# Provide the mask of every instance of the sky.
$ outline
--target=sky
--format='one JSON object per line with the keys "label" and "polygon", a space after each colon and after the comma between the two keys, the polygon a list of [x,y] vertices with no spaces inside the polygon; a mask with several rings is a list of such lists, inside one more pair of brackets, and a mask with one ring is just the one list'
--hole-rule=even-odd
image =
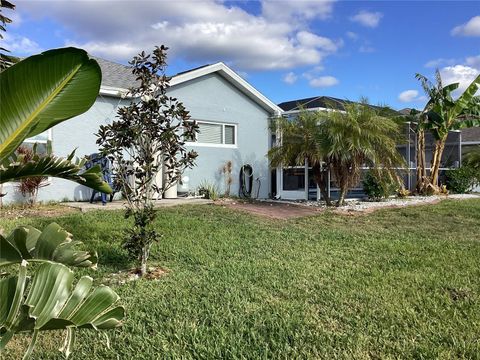
{"label": "sky", "polygon": [[139,51],[151,52],[156,45],[166,44],[169,48],[168,73],[172,74],[205,64],[223,61],[275,103],[317,96],[330,96],[352,100],[367,97],[372,104],[388,105],[397,109],[408,107],[421,108],[425,102],[425,97],[414,74],[419,73],[433,78],[436,67],[440,70],[444,83],[460,82],[460,92],[480,73],[480,3],[476,1],[341,1],[271,0],[249,1],[193,0],[136,0],[83,0],[13,0],[17,10],[4,12],[14,21],[9,25],[2,45],[16,55],[23,56],[34,54],[47,49],[68,46],[82,47],[93,55],[125,64]]}

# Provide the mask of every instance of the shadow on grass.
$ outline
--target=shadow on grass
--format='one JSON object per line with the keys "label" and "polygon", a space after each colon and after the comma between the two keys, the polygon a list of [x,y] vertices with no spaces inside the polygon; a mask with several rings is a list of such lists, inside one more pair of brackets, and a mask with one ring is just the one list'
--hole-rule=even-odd
{"label": "shadow on grass", "polygon": [[92,251],[97,251],[99,258],[99,266],[102,268],[109,268],[112,272],[131,267],[132,263],[127,252],[123,249],[122,244],[124,236],[124,231],[127,227],[129,223],[123,218],[123,212],[104,212],[98,211],[80,215],[76,214],[69,215],[56,218],[41,218],[29,219],[28,224],[40,229],[42,229],[52,222],[56,222],[66,230],[71,233],[74,240],[83,242],[82,248]]}

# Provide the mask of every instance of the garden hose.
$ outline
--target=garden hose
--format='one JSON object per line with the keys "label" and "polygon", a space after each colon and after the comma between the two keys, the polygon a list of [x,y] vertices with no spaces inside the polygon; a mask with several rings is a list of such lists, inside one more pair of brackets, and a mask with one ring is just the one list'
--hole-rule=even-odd
{"label": "garden hose", "polygon": [[[241,167],[240,172],[240,181],[239,196],[242,197],[246,198],[250,198],[251,196],[253,185],[253,169],[251,165],[247,164],[246,164]],[[248,180],[248,184],[247,186],[247,182]]]}

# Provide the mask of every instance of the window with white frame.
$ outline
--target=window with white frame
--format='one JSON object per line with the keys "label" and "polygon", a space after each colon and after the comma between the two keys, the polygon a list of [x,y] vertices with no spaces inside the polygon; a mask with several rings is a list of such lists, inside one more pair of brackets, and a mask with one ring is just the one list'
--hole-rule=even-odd
{"label": "window with white frame", "polygon": [[216,145],[237,146],[237,125],[233,124],[220,123],[200,121],[197,121],[198,128],[198,132],[195,138],[191,142],[197,145]]}
{"label": "window with white frame", "polygon": [[29,138],[25,139],[21,146],[32,148],[33,148],[34,144],[36,144],[36,152],[41,155],[47,153],[48,142],[51,138],[51,135],[50,130],[48,130]]}

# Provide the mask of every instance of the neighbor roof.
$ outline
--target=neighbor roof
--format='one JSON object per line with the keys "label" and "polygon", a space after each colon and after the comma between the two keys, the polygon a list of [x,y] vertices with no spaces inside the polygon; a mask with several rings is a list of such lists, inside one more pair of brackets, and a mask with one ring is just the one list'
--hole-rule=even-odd
{"label": "neighbor roof", "polygon": [[469,142],[480,143],[480,127],[471,127],[473,128],[468,128],[462,129],[462,142]]}
{"label": "neighbor roof", "polygon": [[[298,112],[301,108],[308,109],[324,109],[345,110],[345,104],[354,104],[355,102],[349,100],[341,99],[333,97],[325,96],[319,96],[317,97],[313,97],[289,101],[278,104],[279,107],[286,112]],[[400,115],[401,114],[392,109],[388,109],[388,114],[396,115]],[[368,105],[375,109],[382,110],[386,109],[379,106],[372,105]]]}
{"label": "neighbor roof", "polygon": [[322,96],[313,97],[283,102],[277,105],[285,111],[293,111],[300,110],[300,108],[310,109],[315,108],[332,108],[338,110],[344,110],[344,104],[353,102],[349,101],[332,97]]}

